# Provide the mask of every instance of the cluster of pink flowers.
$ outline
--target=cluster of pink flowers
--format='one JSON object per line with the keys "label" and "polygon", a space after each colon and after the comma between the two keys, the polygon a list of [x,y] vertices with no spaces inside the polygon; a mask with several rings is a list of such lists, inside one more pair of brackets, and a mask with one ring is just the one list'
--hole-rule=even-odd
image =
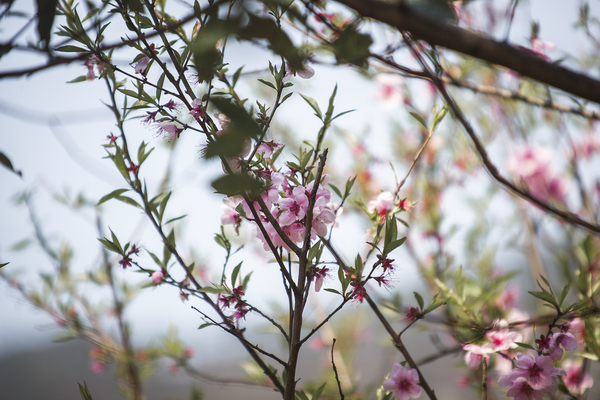
{"label": "cluster of pink flowers", "polygon": [[155,48],[154,43],[150,44],[150,48],[147,52],[139,54],[130,65],[134,68],[135,72],[144,76],[146,75],[147,71],[147,67],[151,60],[149,54],[151,53],[156,54],[159,52]]}
{"label": "cluster of pink flowers", "polygon": [[551,199],[564,204],[568,186],[568,181],[558,173],[552,164],[552,154],[549,149],[542,147],[525,147],[517,150],[513,156],[507,161],[507,167],[512,176],[523,181],[534,195],[540,199],[545,201]]}
{"label": "cluster of pink flowers", "polygon": [[386,214],[391,211],[394,207],[394,195],[387,191],[380,193],[376,199],[371,201],[367,205],[367,211],[370,213],[377,212],[377,216],[385,218]]}
{"label": "cluster of pink flowers", "polygon": [[[269,189],[262,193],[261,197],[270,212],[289,239],[296,244],[304,241],[305,229],[305,217],[308,211],[309,199],[314,187],[314,181],[305,186],[294,184],[292,180],[280,172],[268,171],[261,171],[259,175],[266,179],[269,184]],[[335,222],[335,213],[332,208],[330,191],[323,187],[329,182],[329,175],[325,175],[317,188],[316,199],[313,210],[311,233],[311,239],[315,239],[317,235],[324,237],[327,233],[327,228]],[[251,206],[244,201],[239,196],[227,200],[226,212],[222,219],[222,223],[238,224],[241,218],[235,209],[241,203],[247,220],[254,220],[251,208],[252,207],[260,218],[269,239],[275,247],[283,247],[290,250],[288,246],[280,236],[261,210],[257,202],[252,202]],[[263,242],[265,250],[270,250],[267,239],[261,230],[257,228],[257,235]]]}
{"label": "cluster of pink flowers", "polygon": [[422,389],[419,385],[419,377],[417,371],[414,369],[406,369],[401,364],[395,363],[392,368],[389,378],[384,381],[383,388],[393,393],[396,398],[400,400],[407,400],[411,398],[417,398],[422,394]]}
{"label": "cluster of pink flowers", "polygon": [[469,369],[477,368],[483,359],[489,360],[489,354],[516,348],[519,346],[514,342],[520,342],[523,338],[522,334],[514,331],[507,329],[508,323],[504,320],[500,320],[495,323],[493,329],[486,332],[485,337],[486,335],[487,342],[481,345],[471,344],[463,345],[463,349],[468,352],[465,355],[465,361]]}
{"label": "cluster of pink flowers", "polygon": [[249,310],[248,304],[241,298],[244,294],[243,287],[241,285],[233,289],[233,294],[226,296],[220,296],[218,300],[218,304],[221,309],[230,308],[234,310],[233,314],[228,317],[230,320],[235,322],[245,317]]}
{"label": "cluster of pink flowers", "polygon": [[93,55],[84,62],[84,66],[88,69],[86,76],[86,80],[89,82],[95,80],[96,76],[94,70],[95,65],[100,74],[101,73],[106,70],[106,65],[95,55]]}
{"label": "cluster of pink flowers", "polygon": [[131,256],[134,255],[138,255],[141,250],[141,249],[138,245],[134,244],[133,244],[129,250],[124,254],[119,262],[123,269],[127,268],[127,267],[131,266],[132,261]]}
{"label": "cluster of pink flowers", "polygon": [[557,375],[565,375],[565,371],[560,368],[554,368],[552,359],[550,357],[541,355],[535,358],[519,353],[518,353],[515,359],[515,364],[517,368],[513,369],[510,375],[505,375],[501,376],[498,382],[500,387],[508,387],[507,394],[510,397],[516,399],[531,399],[540,400],[545,394],[557,392],[558,384],[558,379]]}

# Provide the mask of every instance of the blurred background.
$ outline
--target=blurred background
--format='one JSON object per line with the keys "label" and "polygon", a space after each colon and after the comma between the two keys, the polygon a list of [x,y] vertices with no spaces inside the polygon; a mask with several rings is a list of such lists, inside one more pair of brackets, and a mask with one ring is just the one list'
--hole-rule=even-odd
{"label": "blurred background", "polygon": [[[123,186],[122,177],[106,157],[107,136],[116,131],[111,113],[101,102],[109,101],[102,81],[69,84],[65,83],[87,72],[85,66],[75,64],[51,69],[26,77],[0,80],[0,151],[9,157],[22,178],[0,167],[0,263],[11,262],[2,270],[31,288],[40,284],[40,272],[52,272],[50,260],[32,239],[35,233],[31,218],[35,218],[53,247],[66,243],[73,249],[73,271],[82,273],[96,265],[100,252],[94,212],[76,204],[94,204],[104,195]],[[95,400],[117,397],[111,367],[100,374],[92,372],[89,355],[93,346],[80,340],[61,342],[58,321],[31,306],[19,292],[0,279],[0,400],[57,399],[80,399],[77,383],[86,382]],[[246,376],[245,355],[238,343],[216,328],[197,330],[202,321],[190,306],[195,304],[181,301],[176,290],[167,286],[144,290],[127,309],[134,345],[141,347],[160,340],[172,326],[193,353],[189,363],[208,379],[196,379],[165,361],[144,387],[148,400],[194,398],[194,387],[205,393],[206,399],[249,398],[264,399],[279,398],[271,389],[211,381],[211,377],[236,380]],[[137,120],[129,121],[126,129],[132,142],[144,140],[156,149],[144,173],[150,187],[161,186],[164,163],[171,163],[172,218],[178,209],[188,215],[182,222],[178,234],[187,253],[205,272],[207,281],[218,279],[222,267],[224,251],[214,244],[213,234],[219,232],[222,196],[214,194],[209,183],[221,174],[221,164],[199,158],[204,138],[185,134],[174,143],[158,137]],[[325,104],[337,83],[336,111],[357,110],[337,120],[333,140],[342,140],[346,131],[369,133],[369,143],[383,161],[375,167],[375,181],[381,183],[381,190],[393,190],[393,174],[385,160],[391,158],[394,124],[411,119],[400,104],[388,104],[378,97],[380,88],[374,82],[353,72],[352,68],[315,64],[315,77],[305,81],[294,77],[295,89]],[[554,0],[521,1],[510,34],[510,41],[527,46],[532,19],[540,23],[542,40],[556,44],[553,55],[576,54],[586,51],[582,33],[571,28],[578,17],[577,3]],[[363,305],[352,305],[352,318],[362,318],[360,331],[350,332],[361,345],[346,361],[360,371],[358,379],[379,384],[400,356],[391,347]],[[254,271],[249,297],[257,308],[274,309],[285,300],[284,293],[270,290],[281,282],[256,240],[253,251],[233,256],[230,266],[244,260],[244,272]],[[109,202],[102,205],[105,224],[125,240],[140,243],[145,249],[158,248],[162,245],[143,216],[122,203]],[[229,51],[231,71],[244,64],[250,73],[240,82],[240,90],[248,97],[269,98],[254,78],[267,76],[266,59],[277,63],[277,58],[260,48],[232,42]],[[488,177],[482,174],[465,184],[464,191],[456,189],[445,195],[444,204],[454,210],[445,223],[458,229],[448,246],[459,261],[465,234],[474,218],[467,205],[467,192],[476,193]],[[460,381],[461,370],[453,366],[462,359],[461,355],[442,359],[423,368],[440,397],[447,400],[476,398]],[[307,104],[296,93],[280,110],[273,129],[313,139],[320,125]],[[363,249],[366,223],[354,214],[341,217],[334,241],[347,259],[352,259],[357,248]],[[400,268],[393,291],[402,293],[410,304],[412,291],[423,289],[415,265],[400,253],[395,257]],[[301,362],[301,379],[318,379],[315,370],[328,368],[330,349],[315,338]],[[419,360],[435,353],[435,338],[416,329],[408,332],[405,343]],[[260,321],[250,316],[246,324],[250,339],[282,353],[283,347]],[[24,68],[42,61],[36,55],[23,52],[0,59],[0,71]],[[519,250],[498,254],[496,263],[514,270],[527,269],[525,256]],[[344,313],[331,326],[339,338],[354,325]],[[316,309],[331,310],[336,304],[335,295],[320,292]],[[10,19],[1,20],[0,42],[22,26]],[[125,69],[132,62],[136,52],[120,52],[114,62]],[[331,172],[341,173],[349,162],[339,155],[330,161]],[[148,278],[123,271],[117,278],[136,284]],[[31,14],[35,4],[28,0],[17,0],[14,8]],[[30,193],[32,214],[15,200],[24,192]],[[528,272],[522,275],[522,294],[533,286]],[[254,233],[246,229],[238,240],[229,232],[235,247]],[[33,26],[23,34],[33,43],[38,40]],[[499,217],[509,201],[497,201]],[[141,255],[140,263],[153,263],[148,255]],[[98,303],[105,294],[98,293]]]}

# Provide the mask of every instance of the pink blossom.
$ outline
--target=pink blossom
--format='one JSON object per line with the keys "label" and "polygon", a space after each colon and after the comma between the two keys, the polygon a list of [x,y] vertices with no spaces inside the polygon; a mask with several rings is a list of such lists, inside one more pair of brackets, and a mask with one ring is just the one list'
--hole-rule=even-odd
{"label": "pink blossom", "polygon": [[551,59],[546,55],[546,50],[551,50],[555,48],[554,44],[550,42],[543,42],[537,35],[531,38],[531,51],[537,55],[548,61]]}
{"label": "pink blossom", "polygon": [[202,105],[202,100],[197,98],[192,101],[192,109],[190,113],[194,118],[199,119],[206,117],[206,112]]}
{"label": "pink blossom", "polygon": [[300,77],[304,79],[308,79],[314,76],[315,72],[313,68],[308,65],[304,65],[303,69],[299,70],[292,70],[289,65],[290,64],[286,63],[285,70],[285,74],[282,80],[284,83],[288,81],[291,77],[296,75],[296,74]]}
{"label": "pink blossom", "polygon": [[[483,347],[490,352],[498,352],[516,348],[519,346],[514,342],[521,342],[523,337],[521,333],[510,331],[507,329],[501,329],[497,330],[493,330],[486,332],[486,336],[490,343],[485,344]],[[506,321],[501,321],[499,326],[502,327]]]}
{"label": "pink blossom", "polygon": [[157,123],[157,134],[160,135],[169,136],[171,140],[178,138],[183,130],[184,129],[180,128],[171,121],[162,121]]}
{"label": "pink blossom", "polygon": [[467,352],[465,355],[465,362],[469,369],[474,369],[478,367],[483,359],[489,362],[489,356],[490,350],[481,346],[473,344],[463,345],[463,349]]}
{"label": "pink blossom", "polygon": [[86,66],[88,70],[87,74],[86,75],[86,80],[89,82],[95,80],[96,76],[94,72],[94,64],[92,60],[92,58],[88,58],[84,63],[84,66]]}
{"label": "pink blossom", "polygon": [[513,381],[520,377],[525,378],[533,389],[538,390],[548,388],[552,388],[554,392],[557,388],[558,382],[557,375],[564,375],[565,373],[562,369],[553,367],[553,362],[551,358],[546,356],[537,356],[534,361],[532,357],[519,353],[516,358],[515,363],[518,367],[513,370],[510,375],[510,379]]}
{"label": "pink blossom", "polygon": [[134,62],[130,64],[134,69],[136,73],[140,74],[145,75],[146,70],[151,59],[147,56],[143,56],[143,57],[137,60],[137,62]]}
{"label": "pink blossom", "polygon": [[279,208],[278,221],[281,226],[286,226],[303,219],[306,214],[308,207],[309,200],[306,194],[306,189],[302,186],[298,186],[293,189],[289,198],[282,199],[279,203]]}
{"label": "pink blossom", "polygon": [[505,289],[495,301],[495,305],[499,308],[504,311],[511,309],[515,305],[518,298],[520,292],[518,287],[511,286]]}
{"label": "pink blossom", "polygon": [[154,285],[159,284],[164,279],[164,275],[162,271],[156,271],[152,273],[151,280]]}
{"label": "pink blossom", "polygon": [[262,154],[264,158],[270,158],[276,150],[277,151],[280,147],[284,146],[282,144],[276,141],[272,141],[268,142],[262,142],[257,148],[256,153],[261,154]]}
{"label": "pink blossom", "polygon": [[234,225],[235,232],[239,235],[239,230],[241,223],[241,217],[235,209],[241,202],[241,199],[237,198],[225,198],[223,201],[225,204],[221,206],[223,211],[223,215],[221,217],[221,224],[223,225],[230,224]]}
{"label": "pink blossom", "polygon": [[97,360],[92,360],[91,363],[91,368],[94,373],[98,375],[102,375],[106,368],[105,364]]}
{"label": "pink blossom", "polygon": [[141,74],[145,76],[147,71],[148,64],[150,63],[150,58],[149,56],[150,52],[156,54],[155,46],[152,42],[148,51],[141,54],[137,56],[135,60],[131,64],[134,69],[136,73]]}
{"label": "pink blossom", "polygon": [[566,386],[571,393],[577,395],[582,395],[585,391],[593,386],[593,379],[591,375],[587,373],[583,373],[581,364],[576,364],[570,360],[566,360],[563,365],[565,369],[566,373],[563,381]]}
{"label": "pink blossom", "polygon": [[315,279],[315,292],[319,292],[322,287],[324,280],[327,276],[329,269],[325,267],[322,268],[316,267],[313,270],[313,276]]}
{"label": "pink blossom", "polygon": [[420,311],[417,307],[410,306],[405,309],[404,314],[402,318],[406,321],[408,322],[412,322],[416,320],[420,315]]}
{"label": "pink blossom", "polygon": [[574,350],[577,346],[577,341],[575,337],[571,333],[567,333],[559,332],[551,335],[549,347],[549,353],[550,357],[554,360],[558,360],[562,358],[565,350],[569,351]]}
{"label": "pink blossom", "polygon": [[384,381],[383,386],[386,390],[391,391],[398,400],[407,400],[410,398],[417,398],[421,395],[422,389],[418,384],[419,380],[418,374],[415,369],[405,369],[401,364],[395,363],[394,364],[389,378]]}
{"label": "pink blossom", "polygon": [[375,82],[379,84],[379,90],[375,96],[377,98],[381,100],[388,105],[392,105],[399,104],[404,102],[404,96],[402,91],[402,87],[404,83],[404,78],[396,74],[379,74],[374,77]]}
{"label": "pink blossom", "polygon": [[575,337],[576,337],[578,343],[580,344],[584,343],[585,339],[585,324],[583,320],[579,318],[572,319],[569,325],[569,329],[573,332]]}
{"label": "pink blossom", "polygon": [[372,214],[376,209],[377,215],[381,217],[385,217],[387,213],[394,208],[394,197],[392,193],[386,191],[379,194],[375,200],[370,201],[367,205],[367,211]]}
{"label": "pink blossom", "polygon": [[600,149],[600,138],[592,133],[588,133],[584,135],[584,136],[582,141],[573,146],[574,157],[581,157],[585,159],[589,159],[592,155]]}
{"label": "pink blossom", "polygon": [[506,376],[502,376],[498,382],[500,387],[506,387],[510,386],[507,392],[507,396],[515,400],[541,400],[547,392],[544,390],[536,390],[531,387],[526,379],[521,377],[517,378],[516,380],[511,382],[506,380]]}
{"label": "pink blossom", "polygon": [[509,171],[516,179],[520,179],[528,186],[530,191],[537,197],[545,201],[549,199],[553,199],[564,204],[568,186],[568,181],[558,174],[551,163],[552,161],[552,154],[549,149],[542,147],[530,148],[532,147],[525,147],[516,151],[514,155],[507,160],[507,166]]}

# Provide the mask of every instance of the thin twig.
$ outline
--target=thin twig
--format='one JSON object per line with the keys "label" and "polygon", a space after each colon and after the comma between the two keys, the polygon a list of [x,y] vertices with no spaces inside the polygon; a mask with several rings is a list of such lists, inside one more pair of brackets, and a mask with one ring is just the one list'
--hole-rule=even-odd
{"label": "thin twig", "polygon": [[334,337],[333,340],[331,351],[331,360],[336,381],[338,388],[338,389],[340,396],[340,400],[344,400],[346,398],[345,397],[342,390],[341,383],[339,379],[337,370],[334,359],[334,348],[336,341]]}

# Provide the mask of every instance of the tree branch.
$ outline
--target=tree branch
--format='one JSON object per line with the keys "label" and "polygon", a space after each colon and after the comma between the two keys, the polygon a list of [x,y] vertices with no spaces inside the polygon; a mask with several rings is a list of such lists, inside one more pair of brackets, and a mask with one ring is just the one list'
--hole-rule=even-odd
{"label": "tree branch", "polygon": [[500,41],[445,23],[442,19],[432,18],[421,13],[408,6],[403,2],[399,4],[390,3],[379,0],[337,0],[337,2],[345,5],[355,10],[364,17],[369,17],[393,26],[402,31],[408,31],[416,38],[427,41],[432,46],[439,46],[471,56],[490,63],[506,67],[520,74],[587,100],[600,104],[600,81],[579,72],[548,62],[528,51]]}

